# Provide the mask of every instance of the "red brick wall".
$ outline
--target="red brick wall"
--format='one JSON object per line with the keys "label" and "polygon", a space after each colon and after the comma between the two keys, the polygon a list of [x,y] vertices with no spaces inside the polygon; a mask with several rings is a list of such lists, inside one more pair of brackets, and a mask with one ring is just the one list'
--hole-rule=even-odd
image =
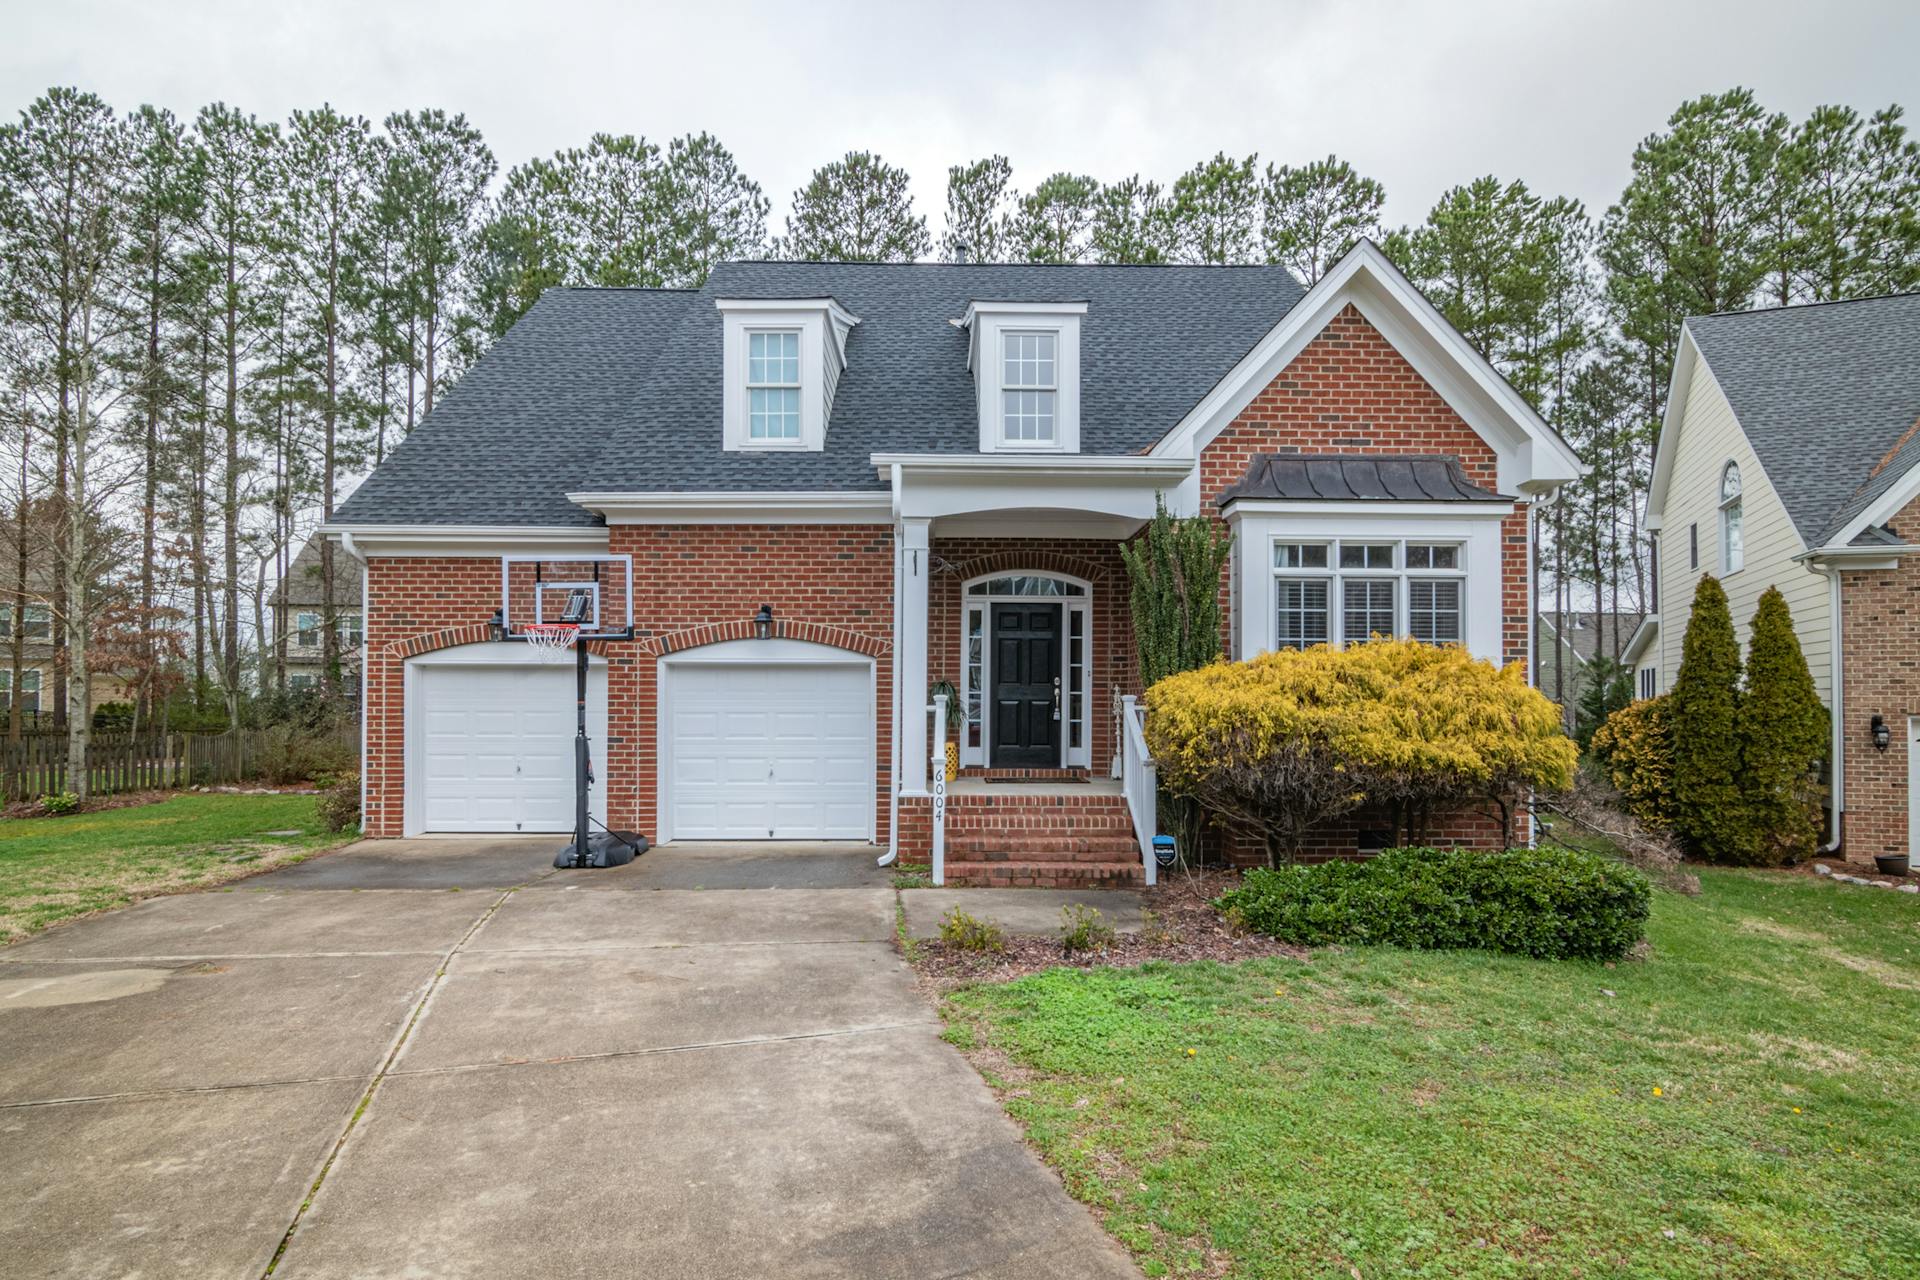
{"label": "red brick wall", "polygon": [[[1842,629],[1844,688],[1845,779],[1844,849],[1852,860],[1863,861],[1877,854],[1909,852],[1910,775],[1908,717],[1920,714],[1920,559],[1907,558],[1895,569],[1854,571],[1842,573]],[[1920,501],[1914,502],[1890,523],[1912,540],[1920,528]],[[1870,733],[1871,716],[1882,715],[1891,731],[1891,744],[1884,753],[1873,748]]]}
{"label": "red brick wall", "polygon": [[403,832],[404,741],[403,659],[419,652],[484,638],[486,621],[500,604],[500,561],[496,558],[375,558],[368,561],[364,654],[367,681],[364,710],[367,748],[363,768],[365,830],[372,836],[398,836]]}
{"label": "red brick wall", "polygon": [[617,526],[610,531],[612,551],[634,556],[636,628],[662,643],[611,656],[610,697],[630,732],[609,735],[609,774],[620,780],[620,790],[609,789],[610,816],[617,800],[647,835],[657,835],[658,730],[655,716],[658,651],[726,636],[683,633],[720,624],[748,622],[762,603],[770,604],[783,635],[841,646],[874,657],[877,677],[876,832],[880,843],[887,843],[888,780],[891,772],[893,534],[888,526],[797,525],[690,525],[682,526]]}
{"label": "red brick wall", "polygon": [[1092,585],[1091,622],[1092,652],[1088,667],[1086,722],[1091,746],[1090,767],[1095,776],[1107,775],[1114,749],[1110,704],[1112,687],[1118,684],[1123,694],[1137,693],[1137,660],[1132,640],[1126,573],[1115,541],[1097,539],[935,538],[931,546],[935,571],[929,583],[929,680],[950,679],[957,690],[963,690],[961,644],[963,583],[986,573],[1030,571],[1060,573],[1088,580]]}

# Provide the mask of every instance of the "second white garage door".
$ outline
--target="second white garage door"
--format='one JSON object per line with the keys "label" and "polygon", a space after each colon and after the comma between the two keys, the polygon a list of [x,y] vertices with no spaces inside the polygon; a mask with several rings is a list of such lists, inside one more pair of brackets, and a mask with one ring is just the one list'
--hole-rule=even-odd
{"label": "second white garage door", "polygon": [[780,664],[689,663],[669,665],[664,677],[667,729],[665,779],[669,839],[871,839],[874,808],[874,700],[871,669],[864,664]]}

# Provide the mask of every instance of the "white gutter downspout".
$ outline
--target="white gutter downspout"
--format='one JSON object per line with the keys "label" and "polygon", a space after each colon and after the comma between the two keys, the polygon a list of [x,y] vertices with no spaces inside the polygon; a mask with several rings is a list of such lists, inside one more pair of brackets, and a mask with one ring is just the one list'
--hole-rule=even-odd
{"label": "white gutter downspout", "polygon": [[893,700],[890,731],[889,810],[888,824],[889,834],[887,848],[877,860],[877,866],[891,866],[898,858],[898,820],[901,771],[901,703],[900,679],[901,671],[900,619],[902,600],[901,566],[903,555],[903,544],[901,527],[896,520],[893,537],[894,544],[893,637],[891,660]]}
{"label": "white gutter downspout", "polygon": [[1822,849],[1823,853],[1834,854],[1843,846],[1845,717],[1844,708],[1842,607],[1843,599],[1841,574],[1837,566],[1824,567],[1830,581],[1830,607],[1831,761],[1830,776],[1832,819],[1832,833],[1829,842]]}

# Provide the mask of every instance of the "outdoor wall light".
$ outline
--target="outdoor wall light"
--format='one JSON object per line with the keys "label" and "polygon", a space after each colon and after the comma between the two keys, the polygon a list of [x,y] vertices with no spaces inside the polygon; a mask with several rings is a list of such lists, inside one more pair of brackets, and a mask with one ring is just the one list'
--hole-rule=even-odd
{"label": "outdoor wall light", "polygon": [[773,623],[773,611],[771,605],[763,603],[753,618],[756,638],[764,640],[772,637]]}
{"label": "outdoor wall light", "polygon": [[490,640],[498,642],[505,640],[507,634],[504,619],[503,609],[497,607],[492,614],[487,623]]}
{"label": "outdoor wall light", "polygon": [[1891,731],[1882,715],[1876,714],[1871,717],[1870,730],[1873,744],[1876,750],[1885,751],[1889,749],[1891,738]]}

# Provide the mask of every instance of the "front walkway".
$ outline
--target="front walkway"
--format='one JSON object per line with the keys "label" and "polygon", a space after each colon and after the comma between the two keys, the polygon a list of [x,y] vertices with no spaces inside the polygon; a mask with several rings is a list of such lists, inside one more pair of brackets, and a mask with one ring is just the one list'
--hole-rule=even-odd
{"label": "front walkway", "polygon": [[219,892],[156,899],[0,952],[0,1251],[20,1274],[257,1277],[278,1277],[614,1275],[688,1276],[1123,1277],[1138,1272],[1029,1151],[973,1070],[938,1038],[939,1025],[892,946],[896,901],[866,847],[665,848],[615,872],[550,872],[550,840],[368,843]]}

